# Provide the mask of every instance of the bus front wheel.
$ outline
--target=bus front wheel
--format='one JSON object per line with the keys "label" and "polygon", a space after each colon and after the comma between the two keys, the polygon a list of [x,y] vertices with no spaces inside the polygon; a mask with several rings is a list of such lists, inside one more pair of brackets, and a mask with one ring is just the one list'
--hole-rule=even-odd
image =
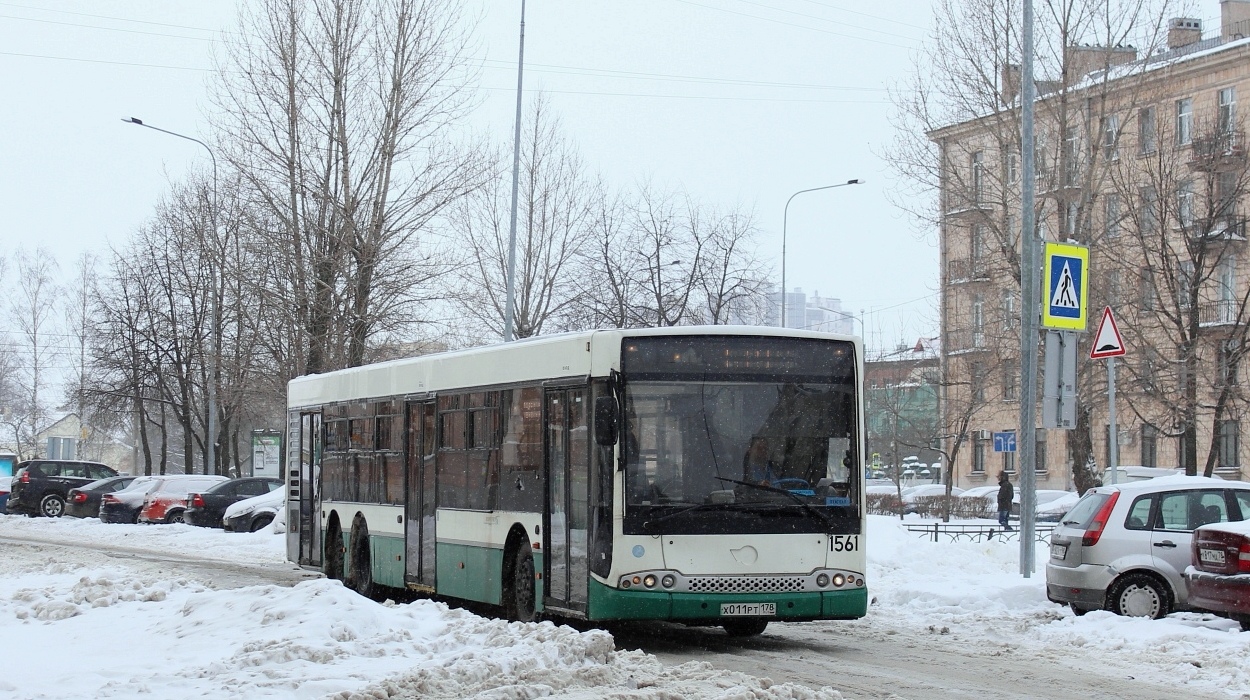
{"label": "bus front wheel", "polygon": [[755,636],[763,633],[768,624],[768,620],[758,619],[744,619],[742,620],[727,621],[721,624],[728,636],[735,637],[746,637]]}
{"label": "bus front wheel", "polygon": [[534,559],[527,542],[522,541],[515,546],[512,553],[511,580],[507,582],[505,591],[506,599],[505,605],[508,617],[515,621],[529,622],[535,619],[536,595]]}

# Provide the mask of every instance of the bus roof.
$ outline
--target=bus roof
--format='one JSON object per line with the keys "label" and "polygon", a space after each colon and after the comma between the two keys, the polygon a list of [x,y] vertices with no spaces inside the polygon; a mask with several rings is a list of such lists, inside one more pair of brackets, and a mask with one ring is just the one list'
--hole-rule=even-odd
{"label": "bus roof", "polygon": [[862,362],[859,337],[765,326],[737,326],[720,325],[630,329],[605,329],[538,336],[516,341],[401,359],[292,379],[288,385],[288,408],[315,406],[370,397],[401,396],[477,386],[487,386],[551,379],[607,375],[611,369],[619,369],[621,339],[626,337],[704,335],[737,335],[845,340],[855,343],[856,356]]}

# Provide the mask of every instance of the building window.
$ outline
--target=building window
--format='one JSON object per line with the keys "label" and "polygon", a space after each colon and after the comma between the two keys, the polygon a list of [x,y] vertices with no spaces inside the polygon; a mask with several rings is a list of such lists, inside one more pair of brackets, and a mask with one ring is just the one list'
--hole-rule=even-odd
{"label": "building window", "polygon": [[1019,180],[1019,162],[1020,158],[1018,153],[1012,151],[1007,154],[1006,159],[1006,170],[1007,182],[1010,184],[1016,184]]}
{"label": "building window", "polygon": [[986,242],[987,238],[986,225],[978,225],[972,226],[970,244],[970,254],[971,278],[977,278],[982,277],[987,246]]}
{"label": "building window", "polygon": [[1113,193],[1105,196],[1104,203],[1104,233],[1107,238],[1112,239],[1117,238],[1120,233],[1121,216],[1120,203],[1120,198],[1118,194]]}
{"label": "building window", "polygon": [[1194,201],[1195,195],[1192,181],[1187,180],[1180,183],[1177,194],[1177,214],[1180,225],[1187,228],[1194,224],[1195,210]]}
{"label": "building window", "polygon": [[1218,126],[1220,134],[1231,134],[1235,127],[1235,90],[1232,86],[1218,91]]}
{"label": "building window", "polygon": [[1005,451],[1001,453],[1002,457],[1002,471],[1009,473],[1015,473],[1015,463],[1016,453],[1014,452]]}
{"label": "building window", "polygon": [[1152,187],[1142,187],[1139,191],[1139,226],[1142,233],[1153,234],[1157,232],[1159,223],[1158,206],[1158,196],[1156,190]]}
{"label": "building window", "polygon": [[1081,138],[1080,131],[1075,127],[1069,127],[1065,134],[1064,153],[1065,185],[1077,185],[1080,173],[1080,144]]}
{"label": "building window", "polygon": [[984,155],[983,151],[976,151],[971,156],[971,174],[972,198],[973,202],[979,204],[983,202],[984,190]]}
{"label": "building window", "polygon": [[1078,229],[1079,215],[1079,203],[1075,201],[1071,201],[1066,203],[1064,211],[1063,230],[1065,235],[1069,237],[1075,237]]}
{"label": "building window", "polygon": [[1107,300],[1110,305],[1115,306],[1121,301],[1122,295],[1122,290],[1121,271],[1117,269],[1113,269],[1107,275]]}
{"label": "building window", "polygon": [[1149,154],[1154,153],[1157,149],[1157,129],[1155,108],[1152,106],[1141,109],[1138,116],[1139,138],[1139,146],[1141,154]]}
{"label": "building window", "polygon": [[984,473],[985,469],[985,455],[986,441],[982,439],[978,436],[973,442],[972,463],[972,472],[977,473]]}
{"label": "building window", "polygon": [[1177,279],[1177,289],[1178,305],[1180,309],[1185,310],[1191,309],[1193,299],[1191,294],[1194,278],[1194,262],[1183,259],[1178,266]]}
{"label": "building window", "polygon": [[1003,327],[1005,331],[1013,331],[1017,328],[1019,312],[1018,307],[1017,297],[1014,291],[1010,290],[1004,290],[1002,301]]}
{"label": "building window", "polygon": [[985,386],[986,374],[984,364],[977,362],[971,364],[971,376],[970,376],[972,400],[975,402],[985,402]]}
{"label": "building window", "polygon": [[1118,141],[1120,124],[1118,115],[1108,115],[1104,122],[1103,145],[1104,155],[1106,159],[1114,161],[1118,159]]}
{"label": "building window", "polygon": [[1191,98],[1176,101],[1176,141],[1177,145],[1187,145],[1191,143],[1193,134],[1193,102]]}
{"label": "building window", "polygon": [[1221,386],[1235,386],[1239,385],[1238,372],[1238,359],[1237,351],[1238,345],[1235,340],[1226,339],[1219,344],[1217,352],[1218,378]]}
{"label": "building window", "polygon": [[1218,424],[1218,467],[1223,468],[1239,468],[1239,420],[1220,420]]}
{"label": "building window", "polygon": [[1002,364],[1002,395],[1004,401],[1016,401],[1020,398],[1018,390],[1020,374],[1016,361],[1012,360],[1004,360]]}
{"label": "building window", "polygon": [[1151,311],[1155,310],[1157,299],[1157,292],[1152,271],[1148,269],[1143,269],[1140,278],[1140,287],[1139,292],[1141,299],[1141,308],[1146,311]]}
{"label": "building window", "polygon": [[973,297],[972,312],[973,347],[976,348],[984,347],[985,342],[984,325],[985,327],[984,305],[984,301],[982,296],[978,294]]}
{"label": "building window", "polygon": [[[1237,171],[1223,171],[1218,174],[1216,180],[1215,202],[1216,216],[1226,228],[1235,225],[1233,218],[1236,213],[1236,201],[1239,195],[1242,173]],[[1244,231],[1238,233],[1244,236]]]}
{"label": "building window", "polygon": [[1047,454],[1046,445],[1047,445],[1045,429],[1037,429],[1036,435],[1035,452],[1035,472],[1047,472]]}
{"label": "building window", "polygon": [[1104,464],[1106,467],[1110,467],[1112,462],[1111,455],[1112,442],[1111,441],[1112,437],[1111,434],[1110,425],[1104,425]]}
{"label": "building window", "polygon": [[1157,448],[1158,430],[1152,425],[1144,423],[1141,427],[1141,449],[1140,458],[1142,466],[1151,467],[1157,467]]}

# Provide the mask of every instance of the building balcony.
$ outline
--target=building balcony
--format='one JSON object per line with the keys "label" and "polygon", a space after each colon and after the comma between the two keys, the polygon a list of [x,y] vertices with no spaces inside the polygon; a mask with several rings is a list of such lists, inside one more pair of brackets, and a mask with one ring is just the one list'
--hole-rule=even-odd
{"label": "building balcony", "polygon": [[965,329],[947,331],[944,347],[949,355],[961,354],[980,351],[988,349],[988,339],[985,330]]}
{"label": "building balcony", "polygon": [[1186,226],[1191,237],[1202,240],[1213,241],[1245,242],[1246,238],[1247,219],[1243,217],[1235,216],[1221,216],[1210,223],[1210,227],[1204,226],[1202,221],[1195,221]]}
{"label": "building balcony", "polygon": [[1205,328],[1211,328],[1229,326],[1237,324],[1239,315],[1238,301],[1230,299],[1204,303],[1199,305],[1199,326]]}
{"label": "building balcony", "polygon": [[949,218],[986,218],[994,211],[995,205],[988,201],[988,196],[983,193],[960,193],[948,195],[945,216]]}
{"label": "building balcony", "polygon": [[1193,170],[1207,172],[1228,170],[1244,166],[1246,154],[1244,132],[1233,130],[1207,136],[1195,137],[1192,142],[1187,161],[1189,167]]}
{"label": "building balcony", "polygon": [[979,258],[957,258],[947,260],[947,278],[948,284],[955,284],[971,282],[982,282],[989,281],[990,277],[987,262]]}

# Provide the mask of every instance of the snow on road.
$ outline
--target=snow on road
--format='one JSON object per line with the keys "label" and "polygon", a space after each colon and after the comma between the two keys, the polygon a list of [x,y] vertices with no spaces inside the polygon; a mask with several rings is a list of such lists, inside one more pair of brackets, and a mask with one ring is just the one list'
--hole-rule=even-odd
{"label": "snow on road", "polygon": [[[121,548],[260,566],[285,567],[283,538],[269,533],[228,533],[180,525],[134,526],[0,516],[0,535],[47,545],[0,546],[0,638],[7,641],[5,663],[0,671],[0,697],[35,698],[119,697],[444,698],[839,698],[837,688],[814,689],[715,668],[701,661],[666,666],[645,652],[615,650],[611,635],[545,623],[523,624],[487,619],[428,600],[401,605],[372,603],[325,579],[288,587],[269,585],[215,591],[210,574],[169,575],[170,563],[99,556],[92,548]],[[870,592],[875,600],[867,620],[811,624],[813,633],[854,635],[861,629],[897,634],[900,642],[929,644],[945,635],[965,647],[1016,649],[1059,661],[1077,654],[1083,666],[1162,683],[1184,692],[1250,699],[1250,635],[1225,619],[1185,612],[1161,621],[1127,619],[1096,611],[1080,618],[1045,600],[1042,549],[1033,578],[1019,577],[1016,543],[932,543],[900,530],[897,520],[873,516],[868,539]],[[86,544],[86,549],[66,550],[55,543]]]}

